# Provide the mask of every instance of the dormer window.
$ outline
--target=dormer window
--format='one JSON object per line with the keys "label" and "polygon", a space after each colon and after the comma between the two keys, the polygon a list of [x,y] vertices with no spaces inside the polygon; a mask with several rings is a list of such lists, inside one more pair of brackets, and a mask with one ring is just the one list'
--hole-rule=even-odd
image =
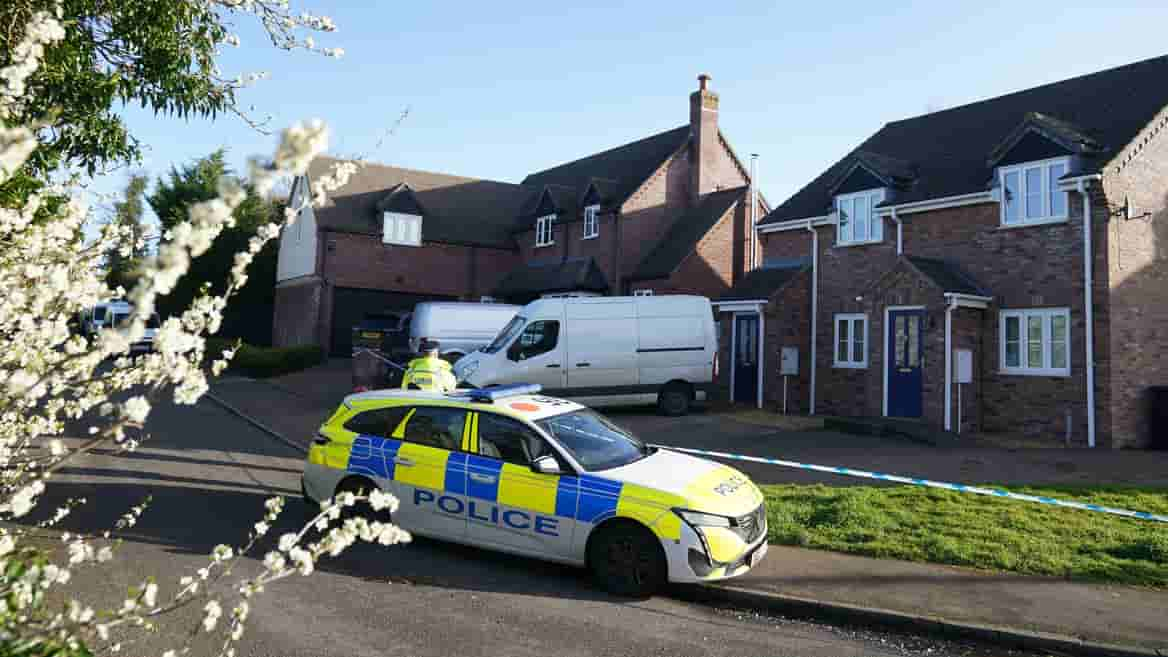
{"label": "dormer window", "polygon": [[547,246],[554,244],[554,226],[555,214],[550,214],[537,218],[536,223],[536,241],[535,245],[538,247]]}
{"label": "dormer window", "polygon": [[598,237],[599,233],[599,222],[598,218],[600,205],[589,205],[584,208],[583,236],[582,239],[592,239]]}
{"label": "dormer window", "polygon": [[883,238],[882,221],[876,214],[876,206],[884,200],[885,192],[882,188],[840,195],[836,197],[837,229],[837,245],[849,245],[879,243]]}
{"label": "dormer window", "polygon": [[383,243],[387,244],[411,246],[421,246],[421,231],[422,217],[418,215],[390,212],[383,212]]}
{"label": "dormer window", "polygon": [[1068,172],[1068,158],[1056,159],[1026,163],[1000,168],[999,173],[1001,196],[1001,222],[1003,226],[1015,226],[1064,222],[1068,217],[1067,193],[1059,189],[1058,180]]}

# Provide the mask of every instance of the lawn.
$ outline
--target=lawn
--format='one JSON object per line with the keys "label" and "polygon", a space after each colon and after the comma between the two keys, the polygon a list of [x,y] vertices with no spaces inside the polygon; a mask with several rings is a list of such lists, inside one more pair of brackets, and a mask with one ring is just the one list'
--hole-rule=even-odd
{"label": "lawn", "polygon": [[[819,485],[771,485],[762,487],[767,498],[770,542],[877,557],[1072,578],[1078,580],[1168,588],[1168,524],[1123,518],[1110,515],[913,486],[867,487],[834,487]],[[1057,487],[1011,487],[1007,490],[1168,515],[1168,489]]]}

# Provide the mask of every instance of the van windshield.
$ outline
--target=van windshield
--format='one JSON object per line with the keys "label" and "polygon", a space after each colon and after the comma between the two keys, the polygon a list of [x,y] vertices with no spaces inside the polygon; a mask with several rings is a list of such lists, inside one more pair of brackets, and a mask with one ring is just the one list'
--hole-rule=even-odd
{"label": "van windshield", "polygon": [[495,353],[509,344],[522,329],[527,319],[518,315],[512,319],[488,345],[482,348],[482,351],[488,353]]}
{"label": "van windshield", "polygon": [[551,417],[535,422],[538,426],[555,438],[586,471],[604,470],[625,465],[644,458],[654,451],[632,434],[610,422],[602,416],[588,409],[580,410]]}

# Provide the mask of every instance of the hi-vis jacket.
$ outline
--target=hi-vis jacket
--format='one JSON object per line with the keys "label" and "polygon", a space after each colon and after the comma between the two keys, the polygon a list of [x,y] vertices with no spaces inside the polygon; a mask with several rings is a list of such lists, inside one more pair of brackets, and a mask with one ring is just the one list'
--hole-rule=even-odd
{"label": "hi-vis jacket", "polygon": [[448,362],[440,358],[430,357],[421,357],[413,360],[408,364],[407,369],[403,376],[402,388],[409,389],[411,385],[421,390],[440,392],[449,392],[455,390],[457,386],[457,381]]}

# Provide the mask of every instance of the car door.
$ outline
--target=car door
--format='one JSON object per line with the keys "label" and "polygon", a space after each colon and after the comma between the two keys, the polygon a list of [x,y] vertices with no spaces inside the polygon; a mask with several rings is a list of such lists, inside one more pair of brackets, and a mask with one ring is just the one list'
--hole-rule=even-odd
{"label": "car door", "polygon": [[349,418],[342,427],[355,434],[347,453],[326,451],[327,466],[343,469],[350,473],[370,477],[384,490],[401,496],[394,482],[394,460],[401,443],[389,436],[412,409],[407,406],[375,408],[361,411]]}
{"label": "car door", "polygon": [[563,360],[565,351],[560,328],[561,324],[558,320],[538,319],[529,322],[508,348],[506,354],[511,366],[505,372],[497,383],[530,383],[542,385],[545,392],[559,390],[565,388],[565,372]]}
{"label": "car door", "polygon": [[466,453],[460,451],[467,429],[468,411],[455,407],[418,405],[411,409],[390,437],[401,441],[393,460],[394,466],[393,476],[400,503],[395,517],[406,529],[443,538],[462,540],[466,535]]}
{"label": "car door", "polygon": [[[570,558],[578,493],[577,478],[542,437],[522,422],[495,413],[478,412],[468,465],[468,533],[472,542],[548,557]],[[532,459],[551,454],[559,460],[563,474],[542,474],[531,470]]]}

